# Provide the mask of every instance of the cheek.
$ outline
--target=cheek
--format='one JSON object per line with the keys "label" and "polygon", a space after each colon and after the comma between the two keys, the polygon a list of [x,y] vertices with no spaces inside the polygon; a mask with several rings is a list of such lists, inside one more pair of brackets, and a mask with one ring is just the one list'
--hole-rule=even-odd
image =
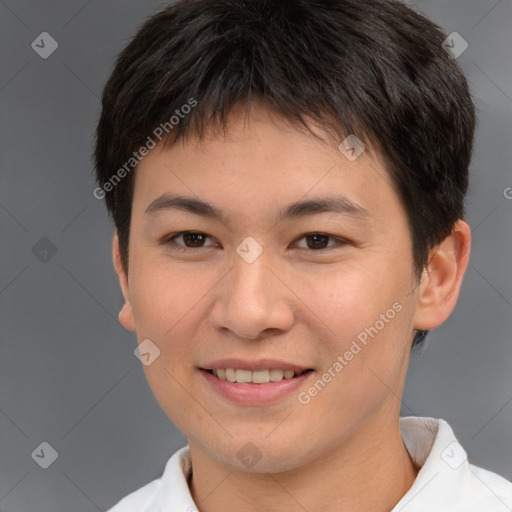
{"label": "cheek", "polygon": [[302,282],[304,297],[308,297],[307,306],[313,313],[314,333],[322,339],[321,345],[326,352],[322,358],[326,371],[341,357],[342,370],[338,367],[330,370],[343,377],[337,382],[352,393],[357,382],[357,394],[364,393],[367,384],[371,388],[380,375],[384,381],[394,379],[402,370],[404,354],[409,350],[410,318],[411,313],[409,305],[410,299],[408,284],[403,272],[392,274],[388,266],[384,272],[376,268],[365,268],[361,267],[347,267],[313,280],[304,275]]}
{"label": "cheek", "polygon": [[[156,386],[163,381],[167,381],[167,386],[175,387],[173,394],[181,392],[177,382],[185,384],[190,378],[197,354],[197,346],[205,337],[204,328],[211,305],[208,301],[208,292],[218,284],[225,272],[216,271],[199,264],[184,264],[166,261],[148,260],[138,260],[131,285],[131,297],[139,343],[147,338],[153,341],[161,352],[155,363],[144,367],[148,380]],[[167,370],[176,378],[176,383],[168,373],[158,374]]]}
{"label": "cheek", "polygon": [[[381,315],[391,308],[396,301],[402,302],[404,295],[404,286],[400,282],[401,276],[392,276],[388,269],[385,273],[374,266],[366,268],[361,265],[357,266],[341,266],[338,268],[313,275],[305,272],[296,280],[300,285],[300,291],[298,295],[304,298],[305,309],[310,309],[317,325],[323,325],[333,338],[338,339],[341,349],[344,342],[349,342],[367,327],[374,325]],[[396,316],[394,310],[387,315],[392,318]]]}
{"label": "cheek", "polygon": [[200,316],[205,314],[204,305],[201,299],[205,292],[208,280],[198,272],[184,272],[184,266],[144,262],[139,259],[136,269],[132,276],[131,297],[139,343],[148,338],[159,348],[159,355],[151,364],[143,367],[147,381],[155,397],[164,411],[179,428],[186,428],[188,420],[198,423],[204,422],[201,410],[190,406],[190,374],[192,363],[190,356],[192,353]]}
{"label": "cheek", "polygon": [[194,315],[201,305],[199,300],[214,280],[199,269],[179,264],[152,260],[148,258],[147,260],[140,259],[133,265],[135,269],[130,287],[131,291],[131,300],[138,331],[150,333],[160,339],[165,339],[166,332],[171,337],[172,331],[181,319]]}

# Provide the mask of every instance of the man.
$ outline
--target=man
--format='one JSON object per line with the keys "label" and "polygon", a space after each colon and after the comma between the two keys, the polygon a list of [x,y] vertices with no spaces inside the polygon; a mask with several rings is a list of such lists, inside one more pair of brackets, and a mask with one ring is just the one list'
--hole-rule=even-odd
{"label": "man", "polygon": [[105,89],[96,142],[97,197],[104,197],[115,222],[113,256],[125,303],[119,317],[123,326],[136,332],[148,382],[162,409],[186,436],[189,444],[171,457],[162,476],[120,501],[111,511],[297,511],[504,511],[512,509],[512,484],[499,476],[470,464],[446,421],[429,418],[399,418],[400,403],[412,345],[420,345],[428,330],[441,325],[454,309],[469,256],[471,231],[463,216],[475,122],[474,106],[464,77],[453,58],[441,47],[446,36],[431,22],[397,1],[314,0],[283,1],[249,0],[179,0],[148,20],[121,54]]}

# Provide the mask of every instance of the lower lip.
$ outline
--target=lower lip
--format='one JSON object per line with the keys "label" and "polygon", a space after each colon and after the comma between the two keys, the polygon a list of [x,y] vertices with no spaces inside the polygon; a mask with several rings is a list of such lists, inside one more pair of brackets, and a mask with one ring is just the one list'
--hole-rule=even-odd
{"label": "lower lip", "polygon": [[309,371],[291,379],[285,379],[278,381],[261,384],[239,383],[226,381],[219,378],[205,370],[200,370],[205,379],[213,388],[218,393],[222,396],[238,404],[245,405],[263,405],[272,403],[297,390],[315,371]]}

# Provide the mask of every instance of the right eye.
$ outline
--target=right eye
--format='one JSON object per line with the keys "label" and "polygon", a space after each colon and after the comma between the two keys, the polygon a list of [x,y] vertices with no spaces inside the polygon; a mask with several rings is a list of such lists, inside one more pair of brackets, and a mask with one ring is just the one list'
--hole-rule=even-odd
{"label": "right eye", "polygon": [[[203,244],[206,239],[211,237],[202,232],[188,231],[182,231],[170,235],[166,237],[162,242],[165,246],[169,246],[170,250],[183,251],[187,251],[200,248],[205,247]],[[175,243],[175,240],[181,239],[180,238],[184,241],[184,245]]]}

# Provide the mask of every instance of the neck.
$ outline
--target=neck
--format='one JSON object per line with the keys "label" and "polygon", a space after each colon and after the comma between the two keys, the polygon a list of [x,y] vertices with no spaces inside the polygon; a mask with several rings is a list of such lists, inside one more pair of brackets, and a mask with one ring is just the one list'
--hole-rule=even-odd
{"label": "neck", "polygon": [[353,512],[385,512],[391,510],[409,489],[416,478],[418,470],[411,460],[401,438],[397,419],[384,426],[381,419],[366,423],[353,435],[324,455],[299,468],[280,473],[259,473],[240,471],[219,463],[194,444],[189,442],[193,473],[189,486],[193,498],[200,512],[223,512],[227,510],[243,510],[249,512],[264,510],[279,510],[283,512],[294,512],[298,510],[321,510],[327,512],[349,510]]}

